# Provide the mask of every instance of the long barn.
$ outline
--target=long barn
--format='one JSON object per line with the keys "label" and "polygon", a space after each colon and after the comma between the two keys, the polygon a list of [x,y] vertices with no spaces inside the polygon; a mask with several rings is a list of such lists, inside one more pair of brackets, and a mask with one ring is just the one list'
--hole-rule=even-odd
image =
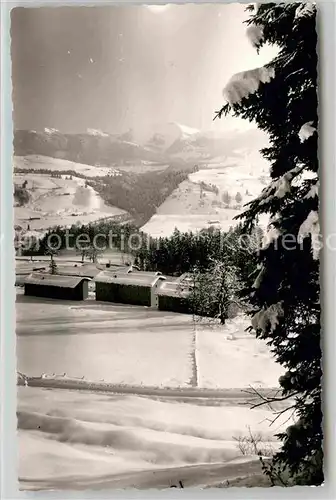
{"label": "long barn", "polygon": [[88,296],[88,286],[89,278],[74,276],[64,276],[41,273],[31,273],[24,281],[24,291],[25,295],[39,297],[66,300],[85,300]]}
{"label": "long barn", "polygon": [[162,311],[167,311],[188,314],[192,312],[189,298],[190,298],[191,289],[188,287],[182,287],[179,281],[170,282],[166,281],[157,289],[157,301],[158,309]]}
{"label": "long barn", "polygon": [[95,279],[96,297],[96,301],[104,301],[152,307],[158,307],[158,298],[156,292],[161,282],[166,278],[156,273],[136,272],[132,272],[128,274],[115,274],[105,271],[97,275]]}

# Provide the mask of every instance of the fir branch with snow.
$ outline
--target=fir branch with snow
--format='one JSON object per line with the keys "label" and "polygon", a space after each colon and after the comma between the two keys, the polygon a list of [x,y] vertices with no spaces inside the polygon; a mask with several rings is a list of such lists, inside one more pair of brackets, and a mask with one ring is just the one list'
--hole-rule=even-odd
{"label": "fir branch with snow", "polygon": [[[214,118],[222,118],[228,114],[254,122],[269,135],[270,146],[260,151],[270,165],[270,183],[258,197],[245,206],[245,210],[238,218],[243,220],[245,231],[251,231],[262,214],[269,214],[271,218],[267,244],[258,251],[259,268],[254,282],[244,293],[254,311],[252,322],[259,336],[268,342],[276,359],[286,369],[286,375],[279,380],[283,398],[293,397],[297,422],[287,433],[279,434],[283,447],[273,458],[271,467],[266,473],[286,470],[293,485],[320,485],[323,481],[323,469],[321,393],[321,347],[319,266],[320,230],[318,218],[318,163],[317,148],[318,132],[317,100],[316,7],[312,3],[267,3],[248,8],[250,16],[247,20],[249,39],[258,49],[268,44],[278,47],[278,53],[265,67],[240,73],[232,77],[224,89],[225,102]],[[290,246],[279,244],[280,236],[282,240],[287,236],[293,238]]]}
{"label": "fir branch with snow", "polygon": [[300,139],[301,142],[303,142],[313,135],[316,131],[316,129],[317,128],[313,127],[313,121],[310,121],[304,124],[303,124],[299,131],[298,135]]}

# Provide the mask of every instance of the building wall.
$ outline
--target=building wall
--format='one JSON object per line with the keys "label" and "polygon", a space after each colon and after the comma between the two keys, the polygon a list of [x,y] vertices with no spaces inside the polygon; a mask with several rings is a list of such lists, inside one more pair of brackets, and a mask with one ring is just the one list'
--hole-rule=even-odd
{"label": "building wall", "polygon": [[158,297],[157,292],[161,285],[162,285],[162,281],[160,280],[154,284],[154,285],[151,290],[151,307],[155,308],[156,310],[158,307]]}
{"label": "building wall", "polygon": [[96,300],[101,301],[107,301],[112,302],[129,304],[136,305],[151,306],[151,286],[147,287],[132,285],[109,283],[104,283],[96,282]]}
{"label": "building wall", "polygon": [[60,287],[44,285],[32,284],[28,284],[28,283],[24,285],[25,291],[25,295],[40,297],[57,299],[64,300],[83,300],[83,285],[87,287],[87,282],[77,284],[77,287],[73,288]]}
{"label": "building wall", "polygon": [[179,297],[168,296],[158,295],[158,309],[164,311],[168,311],[187,314],[192,314],[189,306],[189,302],[185,298]]}
{"label": "building wall", "polygon": [[79,292],[82,296],[83,297],[79,300],[84,300],[88,298],[89,287],[89,283],[86,279],[85,281],[79,284],[76,288],[79,287],[80,292]]}

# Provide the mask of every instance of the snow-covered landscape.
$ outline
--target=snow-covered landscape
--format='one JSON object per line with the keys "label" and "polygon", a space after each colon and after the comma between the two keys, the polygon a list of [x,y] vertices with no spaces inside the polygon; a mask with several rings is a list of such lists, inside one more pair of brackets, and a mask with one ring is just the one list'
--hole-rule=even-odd
{"label": "snow-covered landscape", "polygon": [[[61,490],[146,489],[314,485],[322,484],[319,361],[320,357],[318,259],[321,246],[318,210],[317,107],[316,99],[315,8],[309,4],[249,4],[223,4],[98,6],[94,8],[14,9],[11,13],[13,129],[13,184],[16,317],[18,481],[22,491]],[[290,250],[282,240],[292,236]]]}
{"label": "snow-covered landscape", "polygon": [[[193,165],[197,165],[197,171],[185,175],[186,180],[182,181],[172,192],[162,196],[163,201],[142,227],[143,231],[154,237],[171,235],[176,227],[181,231],[197,231],[212,226],[225,230],[236,224],[234,217],[241,211],[243,206],[257,196],[268,181],[268,165],[253,144],[255,140],[261,145],[267,144],[265,136],[253,129],[242,132],[233,130],[215,135],[188,128],[183,125],[176,124],[157,125],[157,132],[152,132],[152,139],[145,139],[151,143],[160,137],[160,161],[154,157],[150,162],[143,161],[138,150],[132,161],[114,163],[109,166],[93,165],[86,165],[63,159],[38,155],[15,156],[13,164],[14,170],[14,182],[18,187],[24,184],[29,196],[29,202],[15,206],[15,224],[27,230],[28,224],[31,230],[43,230],[57,225],[61,216],[64,225],[85,224],[98,220],[128,214],[118,203],[119,198],[114,195],[115,205],[103,200],[101,195],[88,183],[102,178],[104,189],[108,193],[110,182],[118,182],[119,192],[133,190],[137,183],[141,184],[143,175],[151,172],[168,173],[173,168],[182,172],[191,169]],[[239,201],[235,201],[238,193]],[[242,147],[239,140],[240,135]]]}
{"label": "snow-covered landscape", "polygon": [[[251,322],[243,313],[223,324],[198,322],[190,315],[158,311],[146,307],[99,303],[91,292],[90,299],[78,305],[70,305],[68,301],[27,297],[19,286],[17,290],[16,321],[18,372],[26,376],[29,384],[18,388],[18,432],[20,452],[19,479],[23,489],[75,489],[117,487],[169,487],[179,481],[192,486],[220,485],[224,480],[260,476],[260,468],[257,451],[268,457],[280,446],[274,435],[286,426],[285,418],[270,426],[275,410],[269,407],[249,409],[256,396],[244,392],[253,390],[268,394],[277,390],[282,369],[274,360],[267,344],[245,330]],[[197,162],[198,166],[166,198],[141,229],[151,237],[170,236],[176,228],[183,232],[197,232],[211,227],[225,231],[236,224],[233,218],[241,212],[243,205],[258,195],[268,179],[267,163],[245,140],[243,148],[232,144],[236,131],[216,136],[175,123],[159,127],[146,144],[160,155],[160,161],[145,162],[141,158],[108,166],[92,165],[41,155],[14,156],[14,183],[29,192],[29,201],[15,205],[15,226],[27,236],[42,237],[47,229],[60,224],[66,227],[127,215],[124,209],[105,202],[88,180],[131,177],[135,184],[145,172],[169,170],[177,160],[182,171]],[[81,257],[71,252],[60,252],[56,258],[59,273],[97,274],[105,262],[121,264],[120,256],[114,253],[102,256],[99,265],[80,263]],[[28,263],[22,256],[16,263],[17,284],[24,285],[25,277],[34,269],[48,266],[47,255]],[[258,451],[252,445],[242,452],[240,442],[249,436],[259,440]],[[108,139],[108,134],[89,131],[89,136]],[[216,152],[204,154],[204,140]],[[60,131],[46,130],[50,142]]]}
{"label": "snow-covered landscape", "polygon": [[[17,367],[29,384],[18,388],[18,432],[20,452],[19,479],[23,489],[75,489],[117,487],[169,487],[182,480],[185,485],[202,486],[220,485],[225,480],[260,476],[259,452],[268,457],[280,446],[274,434],[288,425],[285,418],[270,426],[275,409],[268,406],[251,410],[257,391],[267,395],[277,390],[282,369],[275,361],[267,345],[246,330],[251,321],[242,313],[223,324],[196,321],[193,316],[122,304],[98,303],[91,291],[89,300],[75,306],[67,301],[29,297],[18,286],[16,307]],[[259,194],[268,179],[267,165],[253,145],[256,137],[263,145],[264,137],[254,136],[255,130],[243,132],[244,141],[239,139],[241,132],[233,130],[215,135],[175,123],[156,125],[142,147],[118,137],[118,147],[130,148],[138,154],[130,161],[91,165],[40,154],[14,156],[14,183],[28,192],[29,200],[15,205],[15,224],[20,233],[42,237],[47,229],[60,224],[64,227],[89,224],[99,220],[128,215],[123,209],[105,201],[89,182],[104,178],[107,186],[109,181],[138,183],[144,173],[169,171],[176,162],[181,170],[197,166],[164,200],[141,229],[152,237],[171,236],[176,228],[183,232],[197,232],[211,227],[225,231],[236,224],[234,217],[240,213],[243,206]],[[60,251],[56,258],[59,273],[96,275],[105,263],[122,264],[127,257],[114,252],[101,256],[98,264],[81,263],[81,257],[73,252]],[[36,268],[47,269],[49,256],[41,256],[28,263],[25,257],[16,258],[17,285],[24,284],[26,276]],[[48,129],[43,132],[50,144],[63,136],[58,130]],[[242,453],[241,443],[249,436],[259,440],[258,450],[251,445]],[[86,137],[107,141],[111,137],[103,132],[89,130]],[[155,155],[149,162],[141,157],[144,149]]]}

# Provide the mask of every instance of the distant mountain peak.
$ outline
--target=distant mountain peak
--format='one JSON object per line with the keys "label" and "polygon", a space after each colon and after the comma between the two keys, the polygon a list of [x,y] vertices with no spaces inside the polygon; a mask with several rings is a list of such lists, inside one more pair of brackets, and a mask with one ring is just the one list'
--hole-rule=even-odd
{"label": "distant mountain peak", "polygon": [[107,137],[110,135],[98,129],[87,128],[87,134],[95,136]]}
{"label": "distant mountain peak", "polygon": [[178,128],[179,129],[183,136],[187,136],[188,137],[194,135],[200,134],[201,133],[199,129],[194,128],[181,124],[177,122],[170,122],[170,125],[172,125]]}
{"label": "distant mountain peak", "polygon": [[[59,130],[55,128],[44,128],[44,132],[48,134],[60,133],[59,132]],[[33,131],[31,132],[35,133],[37,132]]]}

